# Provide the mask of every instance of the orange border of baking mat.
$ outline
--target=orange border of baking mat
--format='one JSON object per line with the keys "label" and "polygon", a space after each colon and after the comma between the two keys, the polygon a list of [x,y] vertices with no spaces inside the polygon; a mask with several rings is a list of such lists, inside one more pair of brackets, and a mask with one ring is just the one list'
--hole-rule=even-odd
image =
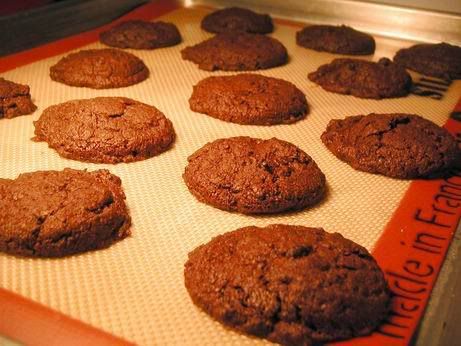
{"label": "orange border of baking mat", "polygon": [[96,345],[100,346],[111,345],[133,345],[132,343],[93,327],[83,322],[69,317],[63,314],[10,291],[0,288],[0,333],[4,336],[8,337],[16,341],[31,345],[41,346],[64,345],[68,346],[87,345]]}
{"label": "orange border of baking mat", "polygon": [[[27,344],[31,344],[39,346],[64,345],[68,346],[89,344],[90,345],[133,345],[133,343],[91,326],[81,321],[72,318],[41,304],[0,287],[0,335]],[[86,32],[62,39],[28,50],[6,56],[0,58],[0,72],[4,72],[24,65],[69,51],[97,41],[100,32],[106,30],[118,22],[130,19],[139,19],[150,20],[172,11],[180,7],[176,1],[160,0],[153,3],[149,3],[139,7],[108,24]]]}
{"label": "orange border of baking mat", "polygon": [[[393,295],[392,310],[388,318],[375,333],[369,336],[333,343],[337,346],[388,346],[409,344],[423,313],[461,216],[461,170],[454,170],[452,176],[446,179],[418,180],[412,182],[376,244],[373,254],[386,275]],[[40,304],[4,289],[0,287],[0,316],[5,317],[0,324],[0,333],[16,340],[37,345],[81,344],[85,341],[91,341],[98,345],[113,344],[130,344],[124,340],[90,326],[81,321],[71,318]],[[180,7],[175,1],[161,0],[140,7],[111,23],[93,30],[22,52],[0,58],[0,73],[9,70],[83,46],[98,40],[99,33],[117,22],[129,19],[142,19],[149,20]],[[461,121],[454,116],[443,126],[461,142]],[[275,21],[284,25],[302,26],[302,24],[283,19]],[[461,97],[452,114],[461,114]]]}

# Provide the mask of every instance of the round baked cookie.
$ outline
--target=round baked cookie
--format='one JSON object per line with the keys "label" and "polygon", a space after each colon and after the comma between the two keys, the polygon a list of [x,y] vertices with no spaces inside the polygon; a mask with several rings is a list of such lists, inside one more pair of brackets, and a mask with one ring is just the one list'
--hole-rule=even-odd
{"label": "round baked cookie", "polygon": [[364,55],[373,54],[375,50],[375,42],[372,36],[344,25],[339,26],[327,25],[312,25],[304,28],[296,33],[296,41],[299,46],[319,51],[324,51],[337,54]]}
{"label": "round baked cookie", "polygon": [[241,74],[232,76],[207,77],[194,86],[192,95],[189,101],[190,107],[193,111],[207,114],[211,116],[225,121],[242,124],[261,125],[288,124],[302,119],[307,115],[308,107],[305,95],[293,84],[285,80],[254,74]]}
{"label": "round baked cookie", "polygon": [[451,80],[452,79],[461,79],[461,47],[448,44],[449,43],[441,43],[437,44],[418,44],[408,48],[399,50],[394,58],[394,62],[409,69],[425,75]]}
{"label": "round baked cookie", "polygon": [[346,117],[342,120],[331,120],[321,138],[323,142],[334,155],[358,170],[403,179],[409,179],[430,176],[436,174],[440,174],[454,166],[461,158],[460,152],[456,140],[449,132],[433,123],[417,115],[409,114],[371,114]]}
{"label": "round baked cookie", "polygon": [[337,233],[327,233],[323,229],[284,225],[271,225],[264,228],[250,226],[220,235],[189,253],[184,272],[186,288],[195,304],[218,321],[241,332],[264,338],[285,345],[309,345],[345,339],[370,334],[387,315],[390,307],[390,291],[380,268],[366,249]]}
{"label": "round baked cookie", "polygon": [[7,80],[3,78],[0,78],[0,119],[5,118],[11,118],[22,115],[30,114],[34,112],[37,108],[31,99],[30,91],[29,86],[20,84]]}
{"label": "round baked cookie", "polygon": [[100,34],[100,41],[109,46],[121,48],[146,49],[152,49],[164,47],[173,46],[181,42],[181,36],[177,28],[174,24],[160,21],[156,22],[151,22],[140,20],[131,20],[123,22]]}
{"label": "round baked cookie", "polygon": [[315,83],[321,86],[325,90],[336,93],[357,96],[355,97],[377,99],[399,97],[407,95],[411,89],[412,83],[411,77],[402,67],[392,63],[389,59],[385,58],[380,59],[378,63],[356,59],[349,59],[335,59],[331,63],[320,66],[317,71],[308,74],[308,78]]}
{"label": "round baked cookie", "polygon": [[204,17],[201,23],[202,29],[212,33],[235,32],[244,32],[264,34],[273,32],[273,25],[271,17],[265,14],[259,14],[245,8],[233,7],[218,10],[211,13]]}
{"label": "round baked cookie", "polygon": [[131,220],[125,204],[125,196],[122,189],[120,179],[106,170],[100,170],[91,172],[68,169],[62,171],[43,171],[21,174],[16,180],[0,179],[0,251],[12,254],[27,256],[59,257],[105,247],[130,235]]}
{"label": "round baked cookie", "polygon": [[48,107],[35,123],[35,141],[45,141],[62,156],[70,159],[98,163],[112,163],[137,161],[149,158],[167,150],[173,143],[175,135],[172,123],[158,110],[152,106],[126,98],[118,97],[100,97],[92,99],[75,100]]}
{"label": "round baked cookie", "polygon": [[50,77],[54,80],[71,86],[86,87],[97,89],[116,88],[129,86],[140,82],[148,78],[149,70],[142,60],[131,54],[120,50],[107,48],[109,49],[96,49],[84,50],[70,54],[60,60],[50,68]]}
{"label": "round baked cookie", "polygon": [[183,175],[186,184],[191,193],[200,201],[220,209],[248,214],[264,214],[281,212],[291,210],[299,210],[317,203],[325,196],[325,177],[311,157],[294,145],[290,143],[274,138],[267,140],[244,137],[232,137],[234,138],[219,139],[204,146],[188,158],[188,164]]}
{"label": "round baked cookie", "polygon": [[285,64],[288,59],[287,50],[279,41],[273,38],[259,34],[241,33],[221,33],[196,45],[184,48],[181,52],[183,59],[191,61],[197,64],[200,69],[210,71],[218,70],[233,71],[240,71],[265,69]]}

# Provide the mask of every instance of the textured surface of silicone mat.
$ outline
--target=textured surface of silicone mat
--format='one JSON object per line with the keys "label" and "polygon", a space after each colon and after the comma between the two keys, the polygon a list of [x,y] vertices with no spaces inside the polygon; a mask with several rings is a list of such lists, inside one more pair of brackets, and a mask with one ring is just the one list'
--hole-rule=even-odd
{"label": "textured surface of silicone mat", "polygon": [[[295,33],[300,27],[278,23],[272,36],[280,40],[288,49],[290,60],[287,65],[259,72],[265,75],[289,80],[305,93],[311,110],[307,118],[295,124],[267,127],[249,126],[227,123],[189,110],[188,102],[193,86],[200,80],[211,75],[227,75],[232,73],[200,71],[194,64],[181,59],[180,50],[212,36],[200,29],[200,20],[210,10],[198,9],[179,9],[159,18],[175,23],[183,36],[183,42],[178,46],[152,51],[129,51],[142,59],[152,72],[150,78],[139,84],[122,89],[104,90],[70,87],[51,81],[48,69],[67,53],[42,60],[1,74],[3,78],[30,85],[32,97],[39,109],[32,115],[0,121],[0,178],[14,178],[22,172],[50,169],[60,170],[66,167],[95,170],[105,167],[121,178],[133,221],[132,236],[107,249],[62,259],[44,260],[21,258],[0,254],[0,286],[25,296],[94,326],[139,344],[200,345],[247,345],[265,342],[230,332],[200,312],[192,303],[184,287],[183,268],[188,252],[219,234],[249,225],[263,226],[274,223],[299,224],[338,232],[371,250],[410,183],[356,171],[334,157],[321,143],[320,136],[330,119],[374,112],[403,112],[419,114],[442,126],[461,94],[461,81],[453,82],[441,101],[413,95],[403,98],[382,101],[366,100],[326,92],[307,79],[307,73],[338,56],[312,51],[296,46]],[[245,216],[221,211],[198,202],[188,191],[181,177],[189,155],[209,141],[230,136],[275,137],[292,142],[310,155],[326,175],[328,190],[326,199],[316,207],[295,213],[261,217]],[[61,158],[44,143],[32,143],[34,128],[32,123],[47,106],[75,99],[89,98],[97,96],[125,96],[158,107],[173,123],[178,137],[172,149],[154,158],[136,163],[112,165],[82,163]],[[412,43],[376,37],[377,50],[374,56],[364,58],[376,60],[383,56],[392,57],[398,49]],[[94,43],[81,48],[104,48],[100,43]]]}

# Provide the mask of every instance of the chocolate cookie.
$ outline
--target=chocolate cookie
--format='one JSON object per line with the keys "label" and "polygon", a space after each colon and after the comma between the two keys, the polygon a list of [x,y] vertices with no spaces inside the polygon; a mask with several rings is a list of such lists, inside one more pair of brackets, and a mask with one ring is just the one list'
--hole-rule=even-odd
{"label": "chocolate cookie", "polygon": [[68,169],[62,171],[43,171],[21,174],[16,180],[0,179],[0,251],[17,255],[30,256],[59,257],[105,247],[130,235],[129,229],[131,222],[125,203],[125,196],[121,187],[120,179],[106,170],[101,170],[90,172]]}
{"label": "chocolate cookie", "polygon": [[325,177],[311,157],[291,143],[274,138],[268,140],[256,139],[248,137],[235,137],[233,138],[219,139],[204,146],[188,158],[189,163],[185,170],[183,177],[191,193],[200,201],[223,210],[234,211],[246,214],[267,213],[275,213],[290,210],[298,210],[316,204],[325,196]]}
{"label": "chocolate cookie", "polygon": [[30,93],[29,86],[16,83],[0,78],[0,118],[11,118],[22,115],[30,114],[34,112],[37,108],[32,101]]}
{"label": "chocolate cookie", "polygon": [[175,136],[172,124],[161,112],[154,107],[127,98],[117,97],[99,97],[91,99],[70,101],[49,107],[45,109],[38,121],[34,122],[35,128],[35,141],[46,141],[50,147],[55,149],[61,156],[75,160],[99,163],[112,163],[138,161],[149,158],[167,150],[173,143]]}
{"label": "chocolate cookie", "polygon": [[105,44],[114,47],[140,49],[152,49],[171,46],[175,45],[181,42],[181,36],[175,24],[158,21],[159,22],[150,22],[139,20],[131,20],[123,22],[100,34],[100,41]]}
{"label": "chocolate cookie", "polygon": [[201,23],[202,29],[212,33],[235,32],[243,32],[264,34],[273,32],[273,25],[271,17],[265,14],[259,14],[247,9],[235,7],[218,10],[204,17]]}
{"label": "chocolate cookie", "polygon": [[445,43],[440,43],[438,44],[418,44],[408,48],[399,50],[394,58],[394,62],[409,69],[425,75],[447,79],[461,79],[461,47],[456,46]]}
{"label": "chocolate cookie", "polygon": [[273,38],[258,34],[242,33],[221,33],[196,45],[187,47],[181,51],[182,58],[198,64],[200,69],[211,71],[217,70],[234,71],[239,71],[265,69],[285,64],[287,61],[288,57],[286,48],[277,40]]}
{"label": "chocolate cookie", "polygon": [[220,235],[191,252],[184,271],[185,285],[194,303],[218,321],[241,332],[264,338],[285,345],[311,345],[370,334],[388,314],[390,303],[390,292],[381,270],[366,249],[336,233],[327,233],[323,229],[284,225],[272,225],[264,228],[250,226]]}
{"label": "chocolate cookie", "polygon": [[296,33],[296,40],[297,44],[303,47],[319,51],[324,51],[337,54],[364,55],[373,54],[375,50],[375,42],[372,36],[344,25],[339,26],[325,25],[312,25],[307,27]]}
{"label": "chocolate cookie", "polygon": [[356,59],[335,59],[331,63],[320,66],[317,71],[308,74],[308,78],[312,81],[319,85],[324,89],[335,93],[351,95],[362,98],[371,98],[376,99],[406,96],[409,92],[412,84],[411,76],[401,67],[393,63],[388,58],[381,58],[378,63]]}
{"label": "chocolate cookie", "polygon": [[395,178],[409,179],[439,174],[454,166],[461,157],[456,140],[449,132],[433,123],[417,115],[407,114],[370,114],[347,117],[343,120],[331,120],[321,138],[323,142],[333,154],[350,165],[357,170],[384,175]]}
{"label": "chocolate cookie", "polygon": [[71,86],[86,87],[97,89],[115,88],[128,86],[139,83],[147,78],[149,74],[148,69],[142,60],[131,54],[117,49],[90,49],[71,54],[63,58],[50,68],[50,77],[54,80]]}
{"label": "chocolate cookie", "polygon": [[222,120],[240,124],[269,125],[294,122],[304,118],[308,112],[308,107],[305,95],[293,84],[285,80],[254,74],[239,74],[241,75],[230,76],[208,77],[198,83],[193,89],[193,93],[189,101],[190,107],[193,111],[204,113]]}

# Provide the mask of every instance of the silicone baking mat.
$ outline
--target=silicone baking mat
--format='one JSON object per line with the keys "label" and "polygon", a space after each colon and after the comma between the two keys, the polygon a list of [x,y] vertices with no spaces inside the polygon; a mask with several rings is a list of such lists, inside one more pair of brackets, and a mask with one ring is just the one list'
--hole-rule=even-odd
{"label": "silicone baking mat", "polygon": [[[190,111],[188,104],[193,85],[209,75],[225,75],[230,73],[201,71],[192,63],[181,59],[180,50],[212,36],[200,29],[201,18],[211,10],[206,8],[184,8],[162,1],[141,8],[130,14],[131,18],[159,19],[176,23],[184,40],[179,46],[149,51],[128,50],[145,61],[151,72],[150,78],[140,84],[120,89],[97,90],[66,86],[49,79],[49,68],[70,51],[85,48],[104,48],[97,40],[97,31],[66,39],[31,51],[0,59],[1,77],[30,85],[32,97],[38,108],[34,114],[0,121],[0,178],[16,178],[20,173],[41,170],[61,170],[67,167],[92,170],[106,168],[121,178],[133,221],[132,236],[106,249],[60,259],[31,259],[0,254],[0,286],[106,332],[138,344],[199,345],[244,345],[266,343],[261,340],[240,335],[221,326],[196,308],[189,298],[183,282],[183,268],[188,252],[217,235],[243,226],[282,223],[321,227],[331,232],[339,232],[373,252],[386,273],[395,296],[393,312],[386,323],[371,337],[361,339],[363,344],[398,345],[407,343],[420,317],[460,216],[461,178],[455,175],[448,181],[440,180],[409,182],[356,171],[333,156],[321,143],[320,136],[330,119],[359,114],[397,112],[420,114],[440,125],[445,124],[461,95],[461,82],[446,83],[413,75],[420,84],[418,95],[386,100],[367,100],[327,92],[307,79],[307,73],[338,56],[305,49],[295,45],[295,32],[302,26],[278,19],[273,35],[287,47],[290,58],[288,65],[256,72],[288,80],[305,92],[311,111],[306,119],[294,124],[266,127],[231,124]],[[300,212],[270,216],[248,216],[222,211],[197,202],[183,183],[182,176],[189,155],[208,142],[220,138],[241,135],[264,138],[276,137],[294,143],[310,155],[326,175],[328,187],[327,198],[317,206]],[[157,107],[174,123],[177,139],[172,149],[156,157],[140,162],[112,165],[83,163],[62,158],[45,143],[33,143],[34,122],[47,106],[75,99],[93,98],[97,96],[125,96]],[[413,43],[376,37],[377,52],[367,59],[377,60],[383,56],[392,57],[396,50]],[[19,338],[27,332],[12,328],[19,309],[3,310],[0,332]],[[457,120],[452,119],[448,127],[454,132],[459,131]],[[47,328],[40,331],[47,336]]]}

